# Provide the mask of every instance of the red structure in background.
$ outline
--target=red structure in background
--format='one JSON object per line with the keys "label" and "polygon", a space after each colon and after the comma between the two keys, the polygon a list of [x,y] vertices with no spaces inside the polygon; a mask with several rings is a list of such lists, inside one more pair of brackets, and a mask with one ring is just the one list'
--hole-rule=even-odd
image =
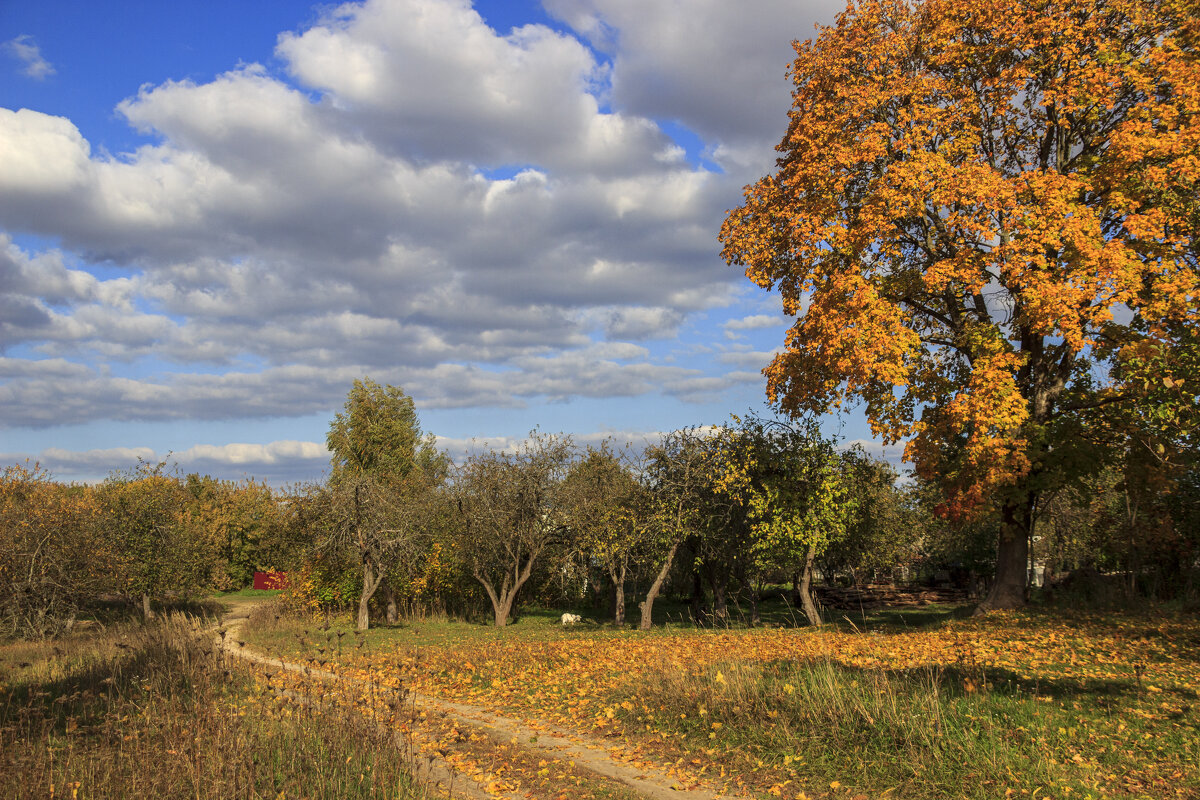
{"label": "red structure in background", "polygon": [[254,579],[253,588],[257,590],[262,589],[270,590],[275,589],[282,589],[287,587],[288,581],[287,573],[283,572],[254,572]]}

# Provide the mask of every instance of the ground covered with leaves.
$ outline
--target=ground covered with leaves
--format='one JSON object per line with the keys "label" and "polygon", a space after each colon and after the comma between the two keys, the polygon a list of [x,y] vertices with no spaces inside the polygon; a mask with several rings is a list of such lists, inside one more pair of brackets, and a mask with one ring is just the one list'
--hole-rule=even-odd
{"label": "ground covered with leaves", "polygon": [[[568,728],[609,742],[615,759],[670,771],[684,788],[702,783],[717,790],[785,797],[1200,797],[1200,719],[1195,708],[1200,687],[1200,623],[1191,615],[1163,612],[1129,615],[1034,612],[994,614],[972,620],[936,608],[916,616],[895,615],[820,629],[660,630],[645,633],[591,626],[564,629],[532,614],[505,630],[450,622],[415,623],[358,634],[338,623],[276,621],[247,636],[253,646],[361,681],[495,709],[539,726]],[[536,779],[545,766],[515,758],[508,789]],[[436,744],[449,754],[454,740]]]}

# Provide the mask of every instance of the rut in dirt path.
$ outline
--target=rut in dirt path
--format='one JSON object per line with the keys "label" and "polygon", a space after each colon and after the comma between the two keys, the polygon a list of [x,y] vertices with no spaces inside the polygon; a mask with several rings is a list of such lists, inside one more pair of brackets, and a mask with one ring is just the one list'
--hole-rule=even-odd
{"label": "rut in dirt path", "polygon": [[[408,691],[406,700],[418,710],[443,715],[459,723],[483,731],[497,741],[515,743],[542,756],[569,762],[596,775],[624,786],[650,800],[747,800],[751,795],[726,793],[674,777],[661,767],[643,762],[635,763],[621,748],[587,735],[535,720],[529,721],[503,715],[484,707],[440,699]],[[264,655],[250,649],[237,639],[237,632],[248,616],[243,612],[235,612],[221,619],[226,635],[220,637],[220,645],[232,656],[327,682],[343,682],[389,690],[371,682]],[[421,763],[428,762],[442,784],[446,777],[454,778],[453,768],[428,754],[422,754]],[[496,797],[477,785],[470,787],[479,791],[464,792],[463,775],[458,775],[456,793],[467,793],[474,797]]]}

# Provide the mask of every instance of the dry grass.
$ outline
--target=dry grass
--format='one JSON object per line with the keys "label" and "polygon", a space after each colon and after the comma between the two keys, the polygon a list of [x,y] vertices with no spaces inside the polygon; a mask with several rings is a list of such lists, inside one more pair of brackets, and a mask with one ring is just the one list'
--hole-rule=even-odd
{"label": "dry grass", "polygon": [[77,636],[55,642],[9,644],[0,650],[0,798],[69,797],[73,798],[188,797],[199,798],[415,798],[423,795],[410,776],[408,754],[391,737],[351,715],[309,712],[304,706],[258,692],[251,677],[227,661],[193,617],[173,616],[151,626],[120,626],[91,637]]}

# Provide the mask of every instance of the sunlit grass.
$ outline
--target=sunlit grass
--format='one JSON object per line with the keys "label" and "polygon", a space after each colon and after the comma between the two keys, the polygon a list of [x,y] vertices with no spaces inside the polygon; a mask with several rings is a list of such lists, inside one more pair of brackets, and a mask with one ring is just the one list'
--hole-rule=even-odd
{"label": "sunlit grass", "polygon": [[0,797],[130,798],[134,797],[255,798],[405,798],[421,796],[410,777],[406,754],[375,727],[329,714],[309,714],[257,692],[251,676],[226,660],[190,618],[176,616],[152,626],[122,626],[93,637],[40,644],[10,644],[0,649]]}

